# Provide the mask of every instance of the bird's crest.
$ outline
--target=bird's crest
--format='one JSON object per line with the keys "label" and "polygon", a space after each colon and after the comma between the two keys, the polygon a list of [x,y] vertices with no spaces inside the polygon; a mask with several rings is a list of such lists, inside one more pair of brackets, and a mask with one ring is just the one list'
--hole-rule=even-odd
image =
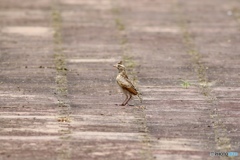
{"label": "bird's crest", "polygon": [[119,69],[125,69],[125,66],[124,66],[122,61],[121,60],[118,64],[117,62],[117,65],[114,65]]}

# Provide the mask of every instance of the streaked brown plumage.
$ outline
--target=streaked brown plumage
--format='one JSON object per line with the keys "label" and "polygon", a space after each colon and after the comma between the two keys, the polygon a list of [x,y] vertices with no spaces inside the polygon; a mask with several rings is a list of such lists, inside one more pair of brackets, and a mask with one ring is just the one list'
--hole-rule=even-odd
{"label": "streaked brown plumage", "polygon": [[141,102],[141,99],[138,92],[134,86],[128,78],[128,77],[126,73],[125,67],[122,63],[122,61],[121,61],[117,64],[113,66],[116,67],[118,69],[119,73],[116,78],[116,80],[118,84],[122,90],[125,95],[126,95],[126,99],[124,101],[121,105],[124,106],[129,102],[132,97],[132,95],[137,95],[139,98]]}

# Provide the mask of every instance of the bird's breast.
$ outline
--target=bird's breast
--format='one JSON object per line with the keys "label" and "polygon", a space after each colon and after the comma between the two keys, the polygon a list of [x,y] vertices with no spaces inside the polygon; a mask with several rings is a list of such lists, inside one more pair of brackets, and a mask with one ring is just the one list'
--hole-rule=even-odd
{"label": "bird's breast", "polygon": [[120,75],[119,74],[116,78],[116,80],[119,84],[120,83],[124,81],[124,78]]}

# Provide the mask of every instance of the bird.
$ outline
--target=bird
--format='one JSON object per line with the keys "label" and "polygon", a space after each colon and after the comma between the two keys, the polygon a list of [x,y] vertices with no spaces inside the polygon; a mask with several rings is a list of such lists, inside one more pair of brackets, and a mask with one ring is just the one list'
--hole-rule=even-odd
{"label": "bird", "polygon": [[142,104],[142,100],[140,96],[139,97],[139,93],[135,87],[129,79],[127,75],[125,66],[123,64],[121,60],[120,62],[113,66],[117,68],[119,73],[118,74],[116,78],[116,80],[121,89],[124,94],[125,94],[126,98],[120,106],[125,106],[129,102],[132,97],[132,95],[134,95],[138,96],[139,99]]}

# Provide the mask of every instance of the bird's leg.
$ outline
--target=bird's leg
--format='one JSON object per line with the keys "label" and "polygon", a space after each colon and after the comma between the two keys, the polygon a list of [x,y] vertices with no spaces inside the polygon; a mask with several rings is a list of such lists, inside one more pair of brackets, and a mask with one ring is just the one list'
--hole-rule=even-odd
{"label": "bird's leg", "polygon": [[127,99],[128,101],[128,95],[126,95],[126,98],[121,105],[121,106],[125,106],[126,104]]}
{"label": "bird's leg", "polygon": [[124,104],[124,106],[129,102],[132,97],[132,95],[130,95],[130,96],[126,101]]}

